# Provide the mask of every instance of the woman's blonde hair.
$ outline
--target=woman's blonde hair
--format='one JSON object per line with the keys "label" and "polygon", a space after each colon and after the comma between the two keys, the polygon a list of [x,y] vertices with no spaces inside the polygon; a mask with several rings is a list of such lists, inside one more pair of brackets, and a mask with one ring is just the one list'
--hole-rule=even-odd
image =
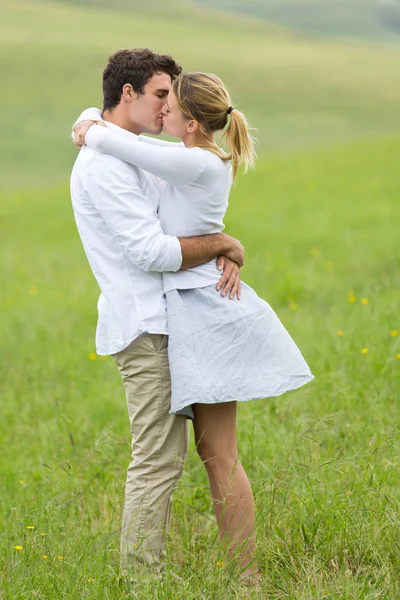
{"label": "woman's blonde hair", "polygon": [[179,107],[188,119],[197,121],[201,132],[206,136],[222,130],[227,126],[221,140],[225,140],[228,151],[228,155],[219,148],[211,143],[202,146],[211,151],[223,160],[232,161],[233,171],[234,178],[239,166],[243,165],[245,171],[254,166],[255,158],[254,140],[250,133],[248,122],[243,114],[231,106],[231,98],[221,79],[215,75],[198,72],[185,72],[173,81],[172,88]]}

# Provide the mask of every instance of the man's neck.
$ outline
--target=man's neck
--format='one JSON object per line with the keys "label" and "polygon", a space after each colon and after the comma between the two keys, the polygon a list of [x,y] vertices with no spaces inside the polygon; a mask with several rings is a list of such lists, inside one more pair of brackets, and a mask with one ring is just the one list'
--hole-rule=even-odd
{"label": "man's neck", "polygon": [[121,111],[117,108],[112,111],[108,110],[103,111],[102,116],[103,120],[114,124],[121,128],[126,130],[137,135],[141,135],[142,131],[140,127],[128,119],[125,114]]}

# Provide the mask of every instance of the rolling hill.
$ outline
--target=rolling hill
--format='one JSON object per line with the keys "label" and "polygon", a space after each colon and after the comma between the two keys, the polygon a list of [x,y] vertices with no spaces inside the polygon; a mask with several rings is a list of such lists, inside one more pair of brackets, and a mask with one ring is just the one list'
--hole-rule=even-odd
{"label": "rolling hill", "polygon": [[0,74],[7,85],[2,89],[0,121],[3,134],[0,143],[0,155],[3,167],[0,179],[0,187],[30,186],[57,183],[67,178],[75,153],[69,139],[70,125],[84,106],[101,104],[101,73],[108,56],[118,48],[126,46],[148,46],[158,51],[173,54],[187,70],[214,71],[221,75],[230,88],[236,105],[244,110],[255,129],[263,151],[282,151],[324,144],[347,139],[378,136],[399,131],[398,108],[400,97],[399,77],[400,50],[395,46],[306,38],[273,26],[267,21],[210,10],[189,3],[173,2],[167,7],[160,3],[158,12],[145,5],[140,10],[122,0],[104,7],[68,2],[16,0],[13,4],[0,0]]}
{"label": "rolling hill", "polygon": [[394,0],[251,0],[195,0],[202,6],[216,7],[233,12],[260,17],[300,31],[326,36],[339,36],[365,38],[381,40],[400,40],[400,1]]}

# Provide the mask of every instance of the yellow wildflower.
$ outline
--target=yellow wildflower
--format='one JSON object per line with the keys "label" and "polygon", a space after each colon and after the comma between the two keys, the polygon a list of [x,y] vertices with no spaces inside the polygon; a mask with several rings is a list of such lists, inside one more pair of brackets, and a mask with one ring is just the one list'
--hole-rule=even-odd
{"label": "yellow wildflower", "polygon": [[89,359],[93,361],[96,360],[97,356],[97,354],[93,352],[88,355]]}
{"label": "yellow wildflower", "polygon": [[399,330],[392,330],[390,333],[390,335],[391,337],[395,337],[399,335]]}
{"label": "yellow wildflower", "polygon": [[24,480],[20,479],[22,480],[19,480],[20,485],[23,485],[24,484]]}
{"label": "yellow wildflower", "polygon": [[352,294],[349,294],[348,297],[348,301],[352,303],[354,303],[356,301],[356,297]]}
{"label": "yellow wildflower", "polygon": [[216,566],[221,567],[225,566],[224,565],[224,562],[222,561],[217,561]]}
{"label": "yellow wildflower", "polygon": [[344,332],[341,330],[337,330],[337,332],[336,332],[339,337],[340,335],[340,337],[344,335]]}
{"label": "yellow wildflower", "polygon": [[61,556],[57,556],[57,559],[60,561],[64,560],[63,559],[63,557]]}
{"label": "yellow wildflower", "polygon": [[396,359],[400,359],[400,353],[397,353],[396,355]]}
{"label": "yellow wildflower", "polygon": [[362,348],[361,353],[364,354],[368,354],[369,351],[368,348]]}
{"label": "yellow wildflower", "polygon": [[47,555],[43,555],[42,558],[46,560],[48,557]]}
{"label": "yellow wildflower", "polygon": [[13,547],[18,551],[22,550],[23,548],[23,546],[17,545]]}
{"label": "yellow wildflower", "polygon": [[95,582],[96,580],[97,579],[90,578],[89,577],[88,582]]}
{"label": "yellow wildflower", "polygon": [[36,526],[30,525],[25,528],[29,530],[33,530],[36,528],[34,527]]}
{"label": "yellow wildflower", "polygon": [[365,297],[361,299],[361,303],[364,305],[367,305],[368,303],[368,298]]}
{"label": "yellow wildflower", "polygon": [[40,535],[43,536],[45,536],[47,534],[43,532],[42,531]]}

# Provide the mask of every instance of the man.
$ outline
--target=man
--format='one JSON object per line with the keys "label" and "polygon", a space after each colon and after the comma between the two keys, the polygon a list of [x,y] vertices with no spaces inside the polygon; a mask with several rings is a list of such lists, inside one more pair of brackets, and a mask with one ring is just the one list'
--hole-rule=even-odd
{"label": "man", "polygon": [[[239,242],[224,234],[186,238],[166,236],[161,229],[157,216],[161,182],[154,177],[109,155],[101,155],[84,146],[75,163],[71,178],[71,197],[77,225],[89,262],[102,292],[98,305],[99,317],[96,337],[97,353],[103,355],[114,355],[123,380],[127,400],[132,438],[132,457],[127,476],[121,539],[121,564],[124,571],[132,567],[134,558],[146,564],[159,566],[164,554],[164,537],[169,525],[172,492],[181,475],[187,450],[187,427],[185,416],[169,414],[171,389],[168,359],[167,315],[162,283],[162,272],[190,268],[224,255],[219,264],[225,266],[220,285],[229,290],[238,278],[239,265],[243,264],[243,250]],[[120,50],[111,56],[103,74],[103,118],[118,135],[149,133],[158,135],[162,130],[162,110],[173,80],[182,70],[171,57],[156,54],[146,50]]]}

